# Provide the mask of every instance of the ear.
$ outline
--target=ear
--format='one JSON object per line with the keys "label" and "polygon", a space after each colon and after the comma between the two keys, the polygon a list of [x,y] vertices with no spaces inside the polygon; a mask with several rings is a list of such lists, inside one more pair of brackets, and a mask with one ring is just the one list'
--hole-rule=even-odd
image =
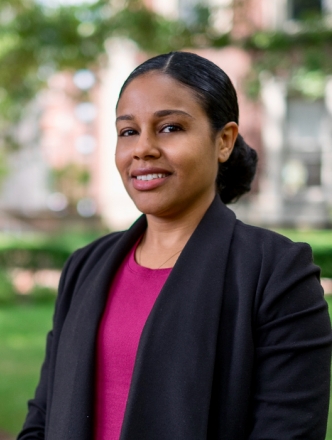
{"label": "ear", "polygon": [[238,135],[238,125],[234,122],[228,122],[219,133],[217,138],[218,146],[218,162],[222,163],[227,161],[233,150],[236,139]]}

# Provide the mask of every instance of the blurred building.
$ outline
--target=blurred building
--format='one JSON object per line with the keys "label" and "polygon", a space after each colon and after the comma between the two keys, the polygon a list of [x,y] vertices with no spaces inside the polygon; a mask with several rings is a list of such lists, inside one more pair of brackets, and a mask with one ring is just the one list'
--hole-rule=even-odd
{"label": "blurred building", "polygon": [[81,70],[74,74],[60,73],[53,75],[48,82],[48,89],[40,93],[34,102],[26,109],[24,118],[16,128],[15,139],[24,147],[12,152],[9,156],[9,177],[3,182],[0,203],[0,209],[7,214],[1,215],[0,230],[38,230],[45,231],[58,229],[63,226],[99,228],[101,212],[99,205],[99,156],[100,150],[98,136],[98,92],[95,75],[90,70]]}
{"label": "blurred building", "polygon": [[[289,80],[267,74],[261,74],[261,100],[262,122],[261,128],[264,156],[263,168],[259,183],[259,194],[256,201],[257,211],[249,210],[248,215],[252,220],[269,224],[331,226],[332,218],[332,125],[332,78],[318,78],[309,74],[303,76],[303,86],[308,93],[309,88],[321,88],[321,92],[309,98],[307,93],[294,93]],[[301,19],[307,15],[316,13],[326,23],[331,23],[332,13],[332,2],[328,0],[275,0],[268,2],[261,0],[261,27],[286,33],[306,32]]]}
{"label": "blurred building", "polygon": [[[322,92],[313,97],[306,94],[295,93],[289,78],[261,71],[260,80],[260,95],[254,100],[248,98],[245,88],[246,79],[254,65],[255,60],[251,53],[235,47],[230,46],[220,49],[208,49],[194,50],[199,54],[208,58],[217,64],[227,72],[238,90],[240,109],[240,131],[250,145],[257,149],[260,157],[259,170],[250,195],[244,197],[235,205],[230,205],[241,219],[252,223],[274,226],[278,225],[307,227],[311,226],[330,227],[332,223],[332,77],[318,78],[307,76],[304,87],[321,88]],[[325,23],[332,23],[332,0],[233,0],[210,0],[205,2],[213,8],[213,26],[220,32],[230,32],[236,38],[248,37],[261,31],[279,32],[290,35],[303,30],[302,19],[309,15],[321,16]],[[138,61],[142,61],[143,54],[138,54],[130,44],[125,52],[123,43],[117,42],[110,50],[110,75],[123,80]],[[195,20],[196,8],[200,0],[146,0],[146,4],[160,13],[172,17],[176,17],[189,21]],[[110,203],[109,220],[122,223],[121,212],[129,214],[131,204],[122,192],[121,184],[117,182],[116,198],[113,192],[114,203]],[[112,214],[112,206],[121,206],[123,203],[123,210]],[[115,103],[117,90],[111,105]],[[108,144],[114,145],[114,140]],[[117,176],[113,170],[112,176]]]}
{"label": "blurred building", "polygon": [[[121,85],[132,69],[147,58],[131,41],[113,39],[108,45],[109,66],[100,72],[80,71],[74,75],[58,74],[50,79],[48,91],[37,100],[30,114],[19,129],[19,136],[25,136],[27,148],[13,156],[13,172],[4,186],[0,206],[8,212],[20,212],[27,217],[43,212],[64,221],[74,215],[87,219],[102,217],[112,229],[126,228],[139,214],[124,189],[114,164],[116,137],[114,122],[115,106]],[[238,91],[240,108],[240,131],[248,143],[258,150],[260,158],[259,170],[251,193],[233,207],[239,218],[249,222],[266,225],[332,226],[332,78],[306,77],[305,87],[321,87],[321,93],[309,99],[307,94],[294,93],[289,78],[262,71],[259,77],[260,93],[256,99],[249,98],[246,88],[246,81],[256,63],[254,54],[233,45],[219,49],[200,49],[195,52],[210,59],[228,73]],[[332,0],[222,0],[205,0],[212,9],[212,28],[221,33],[230,32],[234,39],[245,38],[263,31],[280,32],[290,35],[303,30],[301,18],[309,14],[319,14],[327,22],[332,20]],[[197,18],[198,0],[145,0],[146,5],[161,14],[193,23]],[[36,124],[34,115],[39,115],[39,125]]]}

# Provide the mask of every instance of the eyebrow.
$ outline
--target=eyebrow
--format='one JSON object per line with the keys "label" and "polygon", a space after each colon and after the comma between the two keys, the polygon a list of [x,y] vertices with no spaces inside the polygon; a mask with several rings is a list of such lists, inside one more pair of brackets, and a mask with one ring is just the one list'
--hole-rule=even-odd
{"label": "eyebrow", "polygon": [[[155,112],[154,115],[155,116],[160,118],[166,116],[173,115],[173,114],[185,116],[192,118],[194,117],[189,114],[181,110],[169,109],[165,109],[167,110],[160,110]],[[127,121],[130,120],[134,120],[134,116],[131,114],[127,114],[125,115],[121,115],[116,118],[116,122],[123,120]]]}
{"label": "eyebrow", "polygon": [[160,117],[168,116],[174,114],[183,115],[188,117],[193,118],[190,114],[181,110],[170,109],[168,110],[161,110],[154,113],[155,116]]}
{"label": "eyebrow", "polygon": [[116,122],[123,120],[133,120],[134,118],[135,117],[131,114],[126,114],[128,115],[123,115],[119,116],[116,118]]}

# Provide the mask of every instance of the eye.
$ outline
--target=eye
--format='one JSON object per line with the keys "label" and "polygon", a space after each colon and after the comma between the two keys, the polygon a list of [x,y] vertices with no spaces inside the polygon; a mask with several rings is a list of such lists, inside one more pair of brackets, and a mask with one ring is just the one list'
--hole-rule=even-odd
{"label": "eye", "polygon": [[138,133],[137,132],[137,131],[133,129],[126,129],[122,130],[119,134],[120,137],[125,137],[132,136]]}
{"label": "eye", "polygon": [[178,125],[174,124],[166,124],[161,130],[161,132],[165,133],[169,133],[179,131],[183,130],[182,129],[182,127]]}

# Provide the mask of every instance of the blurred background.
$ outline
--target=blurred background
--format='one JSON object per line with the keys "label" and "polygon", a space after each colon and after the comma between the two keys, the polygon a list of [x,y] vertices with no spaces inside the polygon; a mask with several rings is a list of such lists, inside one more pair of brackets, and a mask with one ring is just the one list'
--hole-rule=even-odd
{"label": "blurred background", "polygon": [[[37,381],[44,348],[45,335],[50,326],[59,275],[64,262],[75,249],[110,231],[127,228],[139,214],[126,194],[114,165],[116,135],[114,125],[115,106],[121,85],[133,68],[151,56],[173,50],[189,50],[210,59],[227,72],[238,91],[240,108],[240,131],[248,143],[259,152],[260,161],[252,192],[231,207],[241,220],[280,231],[294,240],[309,242],[313,248],[315,262],[321,266],[325,294],[332,292],[332,0],[89,0],[0,0],[0,440],[11,439],[21,426],[26,410],[26,400],[31,397]],[[332,421],[327,438],[332,440]]]}

